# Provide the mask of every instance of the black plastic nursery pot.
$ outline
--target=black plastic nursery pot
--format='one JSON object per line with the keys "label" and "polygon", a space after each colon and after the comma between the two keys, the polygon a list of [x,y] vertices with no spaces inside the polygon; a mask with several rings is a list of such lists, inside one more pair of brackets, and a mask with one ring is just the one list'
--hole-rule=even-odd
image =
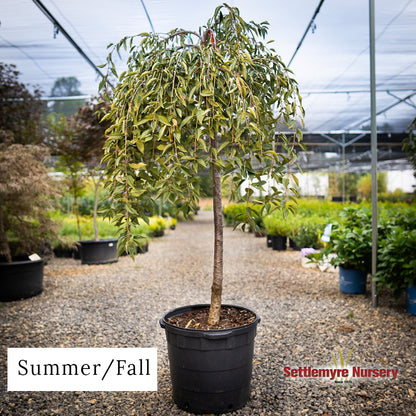
{"label": "black plastic nursery pot", "polygon": [[69,258],[80,259],[79,252],[79,247],[75,244],[71,247],[56,247],[53,249],[54,255],[55,257],[60,258]]}
{"label": "black plastic nursery pot", "polygon": [[[173,398],[178,407],[191,413],[223,413],[232,411],[243,407],[249,399],[253,357],[254,343],[257,325],[260,321],[260,317],[256,314],[255,320],[249,324],[234,328],[218,330],[200,330],[177,327],[167,322],[168,318],[201,308],[207,307],[210,305],[193,305],[175,309],[165,314],[160,321],[161,327],[165,329],[168,346],[168,352],[173,394]],[[232,305],[222,305],[245,309],[249,309]]]}
{"label": "black plastic nursery pot", "polygon": [[289,247],[294,250],[296,251],[300,251],[301,249],[296,243],[295,241],[290,238],[289,239]]}
{"label": "black plastic nursery pot", "polygon": [[275,250],[281,251],[286,250],[287,246],[287,237],[281,236],[272,236],[272,249]]}
{"label": "black plastic nursery pot", "polygon": [[44,264],[42,259],[33,261],[29,260],[25,261],[17,261],[10,263],[0,263],[0,301],[13,301],[28,298],[40,294],[43,290],[43,268]]}
{"label": "black plastic nursery pot", "polygon": [[[137,245],[136,250],[136,254],[144,254],[148,252],[149,250],[149,243],[148,243],[141,245],[142,246]],[[121,256],[128,256],[128,253],[125,251],[124,250],[121,254]]]}
{"label": "black plastic nursery pot", "polygon": [[117,243],[118,239],[105,239],[97,241],[91,240],[79,241],[80,247],[81,264],[102,264],[113,263],[118,261],[117,254]]}
{"label": "black plastic nursery pot", "polygon": [[139,254],[143,254],[148,252],[149,250],[149,245],[148,243],[146,244],[141,245],[143,246],[138,246],[137,249],[137,253]]}

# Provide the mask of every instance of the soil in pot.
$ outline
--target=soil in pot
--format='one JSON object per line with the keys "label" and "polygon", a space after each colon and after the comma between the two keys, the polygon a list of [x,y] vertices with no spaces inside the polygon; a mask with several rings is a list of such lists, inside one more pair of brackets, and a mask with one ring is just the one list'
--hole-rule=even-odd
{"label": "soil in pot", "polygon": [[256,318],[255,313],[244,309],[223,306],[221,309],[219,324],[213,327],[208,325],[208,320],[209,308],[207,307],[191,310],[180,315],[173,316],[167,319],[167,322],[178,327],[203,330],[222,329],[232,328],[252,323]]}
{"label": "soil in pot", "polygon": [[[167,339],[173,396],[175,402],[180,408],[193,413],[223,413],[233,411],[244,406],[249,399],[253,357],[254,341],[257,325],[260,319],[255,313],[244,308],[228,305],[222,305],[222,313],[227,323],[220,321],[219,329],[199,329],[205,326],[208,318],[208,305],[193,305],[169,311],[161,320],[160,324],[165,330]],[[178,323],[183,326],[176,326]]]}

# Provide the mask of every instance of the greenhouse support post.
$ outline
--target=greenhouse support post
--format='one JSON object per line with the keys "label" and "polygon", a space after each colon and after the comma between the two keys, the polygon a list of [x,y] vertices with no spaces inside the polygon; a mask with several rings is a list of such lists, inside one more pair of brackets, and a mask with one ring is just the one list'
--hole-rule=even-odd
{"label": "greenhouse support post", "polygon": [[373,307],[377,307],[377,297],[376,284],[373,280],[377,270],[377,224],[378,220],[377,215],[377,135],[376,112],[376,103],[375,60],[375,4],[374,0],[369,0],[369,19],[370,55],[370,79],[371,101],[371,158],[372,162],[371,167],[372,187],[371,191],[372,211],[372,268],[371,277],[372,275],[371,287],[372,303]]}

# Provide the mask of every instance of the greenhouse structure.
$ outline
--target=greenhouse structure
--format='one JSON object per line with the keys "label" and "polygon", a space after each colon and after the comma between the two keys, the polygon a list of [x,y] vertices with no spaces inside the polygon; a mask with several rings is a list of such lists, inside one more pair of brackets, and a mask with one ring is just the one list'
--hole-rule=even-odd
{"label": "greenhouse structure", "polygon": [[416,0],[295,0],[290,2],[281,0],[174,0],[1,0],[0,9],[0,415],[131,415],[148,416],[201,414],[258,415],[415,415],[416,403]]}

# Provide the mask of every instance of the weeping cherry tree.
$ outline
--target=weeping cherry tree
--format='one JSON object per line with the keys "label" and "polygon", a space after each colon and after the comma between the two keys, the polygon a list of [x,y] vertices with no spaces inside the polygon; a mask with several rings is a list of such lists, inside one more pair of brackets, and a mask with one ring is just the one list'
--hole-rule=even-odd
{"label": "weeping cherry tree", "polygon": [[[111,45],[107,63],[108,74],[101,84],[112,107],[105,117],[111,121],[104,147],[107,179],[106,186],[115,202],[109,213],[120,230],[119,249],[133,252],[135,244],[133,227],[151,211],[158,199],[175,203],[180,202],[179,209],[187,216],[198,203],[199,189],[196,179],[199,172],[209,169],[213,182],[213,203],[215,236],[213,277],[209,325],[218,324],[220,315],[223,275],[223,227],[221,193],[221,178],[232,177],[231,199],[247,201],[246,215],[240,221],[255,227],[255,216],[259,215],[250,208],[249,202],[253,202],[256,189],[266,191],[262,199],[263,215],[278,207],[282,209],[289,207],[294,191],[291,187],[294,177],[290,167],[296,160],[295,146],[301,144],[303,134],[297,124],[302,122],[303,110],[297,84],[279,56],[262,42],[267,33],[268,23],[245,22],[237,9],[224,4],[216,9],[212,18],[198,32],[176,29],[164,36],[146,33],[122,39],[118,44]],[[113,55],[124,51],[128,54],[127,71],[117,75]],[[240,193],[240,186],[249,179],[250,185]],[[116,88],[111,88],[110,79],[116,77]]]}

